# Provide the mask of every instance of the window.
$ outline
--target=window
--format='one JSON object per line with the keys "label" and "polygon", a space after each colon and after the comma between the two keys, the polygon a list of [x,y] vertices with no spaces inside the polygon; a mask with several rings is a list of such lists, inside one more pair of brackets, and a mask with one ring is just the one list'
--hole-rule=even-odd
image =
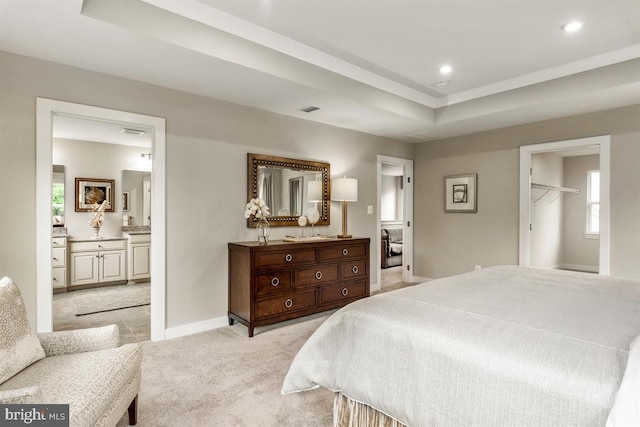
{"label": "window", "polygon": [[587,181],[587,222],[586,235],[599,235],[599,223],[600,201],[600,171],[594,170],[596,171],[588,171]]}

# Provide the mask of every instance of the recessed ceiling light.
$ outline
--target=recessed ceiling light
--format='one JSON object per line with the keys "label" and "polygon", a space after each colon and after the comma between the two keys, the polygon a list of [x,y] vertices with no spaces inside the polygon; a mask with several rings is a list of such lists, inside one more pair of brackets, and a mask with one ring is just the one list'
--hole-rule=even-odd
{"label": "recessed ceiling light", "polygon": [[562,29],[566,32],[571,33],[575,32],[579,30],[583,27],[583,22],[579,21],[572,21],[562,26]]}
{"label": "recessed ceiling light", "polygon": [[439,70],[441,74],[448,74],[452,71],[452,67],[449,65],[444,65],[440,67]]}

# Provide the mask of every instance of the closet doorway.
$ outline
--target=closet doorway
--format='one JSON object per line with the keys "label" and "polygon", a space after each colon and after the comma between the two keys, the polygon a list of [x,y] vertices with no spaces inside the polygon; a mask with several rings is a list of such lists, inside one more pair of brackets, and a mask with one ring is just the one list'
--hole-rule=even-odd
{"label": "closet doorway", "polygon": [[608,274],[609,268],[609,136],[602,136],[526,146],[521,147],[520,202],[520,265],[581,271]]}

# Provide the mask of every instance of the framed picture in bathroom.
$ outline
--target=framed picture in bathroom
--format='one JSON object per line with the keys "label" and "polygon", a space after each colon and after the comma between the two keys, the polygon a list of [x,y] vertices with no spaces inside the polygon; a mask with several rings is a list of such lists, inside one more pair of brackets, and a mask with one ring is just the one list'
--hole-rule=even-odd
{"label": "framed picture in bathroom", "polygon": [[129,200],[130,196],[129,192],[123,192],[122,195],[122,202],[123,212],[127,212],[130,210],[129,207]]}
{"label": "framed picture in bathroom", "polygon": [[81,212],[85,211],[90,212],[95,204],[100,205],[105,201],[107,202],[105,212],[114,212],[113,193],[115,186],[115,180],[90,178],[75,178],[75,212]]}

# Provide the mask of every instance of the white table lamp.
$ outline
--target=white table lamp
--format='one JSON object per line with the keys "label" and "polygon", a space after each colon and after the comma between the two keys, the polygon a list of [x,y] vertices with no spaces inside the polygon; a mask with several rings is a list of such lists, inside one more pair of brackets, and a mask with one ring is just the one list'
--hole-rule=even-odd
{"label": "white table lamp", "polygon": [[332,201],[340,201],[342,205],[342,233],[337,236],[339,238],[351,238],[352,236],[347,233],[347,202],[358,201],[358,189],[357,185],[358,183],[356,179],[343,177],[332,180],[331,197]]}

